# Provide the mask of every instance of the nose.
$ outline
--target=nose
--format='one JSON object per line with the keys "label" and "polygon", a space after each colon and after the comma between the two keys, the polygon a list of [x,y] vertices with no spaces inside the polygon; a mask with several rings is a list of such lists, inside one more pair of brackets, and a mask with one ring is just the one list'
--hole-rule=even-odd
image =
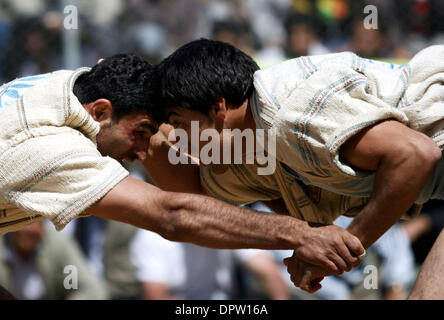
{"label": "nose", "polygon": [[140,161],[142,162],[146,160],[149,143],[139,143],[133,150],[134,158],[136,158]]}
{"label": "nose", "polygon": [[148,148],[149,150],[149,145],[150,139],[138,139],[135,143],[133,149],[133,153],[138,160],[142,162],[146,160],[147,154]]}

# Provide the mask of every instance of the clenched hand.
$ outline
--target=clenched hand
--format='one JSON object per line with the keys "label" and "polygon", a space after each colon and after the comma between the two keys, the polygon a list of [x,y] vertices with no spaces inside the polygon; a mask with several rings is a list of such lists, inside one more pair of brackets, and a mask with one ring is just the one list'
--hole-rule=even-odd
{"label": "clenched hand", "polygon": [[326,272],[334,274],[342,273],[344,271],[349,271],[354,267],[359,266],[360,261],[358,257],[363,254],[365,250],[358,238],[342,228],[334,225],[330,225],[319,227],[307,227],[300,236],[300,245],[294,249],[294,256],[305,262],[324,269]]}

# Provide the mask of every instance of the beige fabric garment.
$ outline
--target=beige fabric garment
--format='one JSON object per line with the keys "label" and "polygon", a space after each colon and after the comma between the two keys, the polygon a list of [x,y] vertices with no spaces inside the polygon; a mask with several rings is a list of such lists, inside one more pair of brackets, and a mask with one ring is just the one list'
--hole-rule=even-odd
{"label": "beige fabric garment", "polygon": [[59,231],[69,222],[102,197],[129,173],[116,161],[108,157],[102,157],[95,144],[99,126],[78,101],[72,91],[75,80],[90,69],[84,68],[75,71],[58,71],[53,73],[17,79],[0,87],[0,234],[16,230],[30,223],[48,217]]}
{"label": "beige fabric garment", "polygon": [[[254,78],[255,91],[250,101],[257,128],[266,130],[267,137],[276,139],[276,151],[273,155],[278,165],[275,173],[268,179],[258,179],[257,170],[246,165],[236,165],[250,169],[253,179],[241,179],[231,170],[218,176],[207,168],[202,168],[201,173],[202,184],[211,195],[237,203],[246,203],[271,197],[268,190],[279,193],[284,200],[291,215],[312,222],[331,223],[341,214],[354,215],[366,204],[373,189],[374,173],[355,170],[340,160],[338,150],[347,139],[366,127],[388,119],[396,120],[431,137],[442,149],[444,144],[444,46],[432,46],[421,51],[405,66],[363,59],[350,52],[300,58],[287,61],[267,69],[256,72]],[[423,194],[409,212],[410,216],[419,213],[421,204],[428,200],[432,194]],[[259,188],[266,189],[265,196],[260,193]],[[235,187],[236,193],[230,192],[230,187]],[[432,190],[433,186],[424,189]]]}
{"label": "beige fabric garment", "polygon": [[331,224],[335,219],[341,215],[355,216],[367,202],[369,198],[355,197],[349,197],[337,194],[312,186],[307,186],[299,182],[283,170],[279,164],[274,174],[258,176],[257,173],[258,165],[254,164],[240,164],[238,165],[230,165],[227,171],[221,174],[216,174],[208,167],[201,167],[201,181],[202,185],[209,195],[231,203],[237,205],[245,204],[257,201],[267,201],[282,198],[285,202],[287,208],[290,214],[296,218],[306,221],[324,224]]}

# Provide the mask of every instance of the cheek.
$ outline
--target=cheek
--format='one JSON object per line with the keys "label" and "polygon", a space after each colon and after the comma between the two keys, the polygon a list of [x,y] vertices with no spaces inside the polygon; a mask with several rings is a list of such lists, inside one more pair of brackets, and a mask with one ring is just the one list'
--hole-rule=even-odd
{"label": "cheek", "polygon": [[109,146],[112,148],[117,150],[126,152],[128,150],[133,146],[135,145],[136,139],[134,135],[130,132],[123,131],[116,133],[114,136],[113,143]]}
{"label": "cheek", "polygon": [[133,147],[134,147],[139,150],[148,150],[150,141],[152,139],[144,137],[138,137],[135,142]]}

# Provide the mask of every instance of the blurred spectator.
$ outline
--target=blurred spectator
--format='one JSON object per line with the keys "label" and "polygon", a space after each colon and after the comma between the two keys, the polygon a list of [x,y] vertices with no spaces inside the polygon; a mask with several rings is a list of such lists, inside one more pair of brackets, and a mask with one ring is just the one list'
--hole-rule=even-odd
{"label": "blurred spectator", "polygon": [[251,26],[254,32],[258,37],[264,48],[282,47],[285,42],[285,32],[283,22],[289,6],[289,0],[248,0],[247,2]]}
{"label": "blurred spectator", "polygon": [[411,59],[411,53],[404,47],[396,44],[392,42],[388,35],[385,23],[378,22],[378,29],[368,29],[366,28],[363,20],[356,20],[352,25],[352,31],[351,38],[345,50],[351,51],[362,57],[372,59],[391,58],[405,64],[410,57]]}
{"label": "blurred spectator", "polygon": [[354,0],[291,0],[291,7],[292,11],[299,15],[310,16],[315,22],[318,30],[322,36],[322,41],[326,43],[329,47],[335,48],[341,46],[343,43],[350,25],[351,20],[356,14],[354,8],[360,6],[362,11],[362,1]]}
{"label": "blurred spectator", "polygon": [[[103,276],[106,282],[110,298],[116,300],[127,300],[142,299],[142,286],[136,275],[136,268],[133,262],[130,258],[130,245],[139,229],[133,226],[115,221],[104,221],[104,227],[102,230],[101,241],[102,249],[101,256],[103,259]],[[130,172],[131,176],[144,181],[150,181],[142,165],[138,162],[124,164],[126,169]]]}
{"label": "blurred spectator", "polygon": [[168,55],[167,34],[163,27],[155,23],[145,22],[129,27],[125,36],[126,42],[126,47],[128,51],[136,52],[142,56],[152,64],[158,64],[164,57]]}
{"label": "blurred spectator", "polygon": [[106,223],[103,219],[93,216],[89,216],[76,220],[74,224],[70,226],[71,232],[81,249],[87,260],[89,269],[97,276],[102,277],[104,272],[103,258],[104,254],[103,250],[104,242],[104,232]]}
{"label": "blurred spectator", "polygon": [[286,53],[287,58],[296,58],[301,56],[326,54],[330,51],[319,41],[313,17],[296,14],[288,15],[285,25],[287,34]]}
{"label": "blurred spectator", "polygon": [[[4,81],[10,81],[17,77],[43,73],[60,69],[61,65],[60,48],[60,34],[58,30],[48,28],[42,19],[38,18],[20,18],[15,20],[7,40],[8,44],[2,54],[2,77]],[[18,59],[18,53],[20,58]]]}
{"label": "blurred spectator", "polygon": [[348,49],[353,52],[362,57],[367,58],[378,58],[390,56],[389,47],[387,44],[387,40],[385,36],[385,30],[381,23],[378,23],[378,29],[367,29],[364,24],[364,20],[358,20],[353,23],[352,28],[352,33]]}
{"label": "blurred spectator", "polygon": [[127,25],[148,22],[157,24],[164,27],[167,37],[167,47],[172,50],[188,42],[200,37],[209,37],[208,25],[205,7],[205,0],[176,0],[172,1],[168,0],[127,0],[128,11],[123,19],[123,23]]}
{"label": "blurred spectator", "polygon": [[235,258],[251,272],[255,274],[270,299],[289,299],[289,290],[280,274],[280,270],[273,260],[265,251],[257,250],[218,250],[201,247],[187,243],[171,242],[154,233],[143,230],[139,230],[133,240],[130,249],[132,262],[136,265],[136,276],[142,284],[143,297],[150,300],[167,299],[184,299],[188,300],[203,299],[232,299],[235,293],[232,274],[234,270]]}
{"label": "blurred spectator", "polygon": [[107,284],[107,288],[111,299],[118,300],[128,300],[141,299],[141,285],[136,276],[136,269],[130,258],[129,246],[135,235],[138,229],[130,225],[114,221],[106,221],[103,253],[104,271],[104,277]]}
{"label": "blurred spectator", "polygon": [[75,4],[77,7],[80,13],[84,15],[93,25],[98,26],[102,28],[108,28],[112,27],[116,25],[120,16],[121,16],[125,9],[125,1],[121,0],[77,0]]}
{"label": "blurred spectator", "polygon": [[49,8],[53,8],[58,2],[53,0],[46,1],[48,0],[30,0],[24,1],[8,0],[4,0],[3,3],[4,10],[6,10],[11,14],[22,17],[29,18],[36,17],[45,13]]}
{"label": "blurred spectator", "polygon": [[107,221],[96,217],[91,216],[73,221],[61,232],[71,234],[75,238],[87,259],[88,268],[94,275],[102,280],[106,287],[109,299],[118,300],[141,299],[141,286],[135,276],[135,268],[129,257],[129,245],[138,228],[112,220]]}
{"label": "blurred spectator", "polygon": [[[0,283],[18,299],[32,300],[39,299],[107,299],[107,294],[103,283],[89,271],[84,257],[72,239],[65,235],[57,232],[51,227],[41,222],[30,225],[16,232],[8,234],[0,239]],[[69,289],[64,286],[65,280],[68,275],[65,270],[65,266],[75,266],[77,273],[77,288]]]}
{"label": "blurred spectator", "polygon": [[225,42],[230,44],[240,49],[246,53],[251,56],[255,56],[255,37],[248,22],[247,21],[222,20],[214,22],[212,29],[212,39]]}

